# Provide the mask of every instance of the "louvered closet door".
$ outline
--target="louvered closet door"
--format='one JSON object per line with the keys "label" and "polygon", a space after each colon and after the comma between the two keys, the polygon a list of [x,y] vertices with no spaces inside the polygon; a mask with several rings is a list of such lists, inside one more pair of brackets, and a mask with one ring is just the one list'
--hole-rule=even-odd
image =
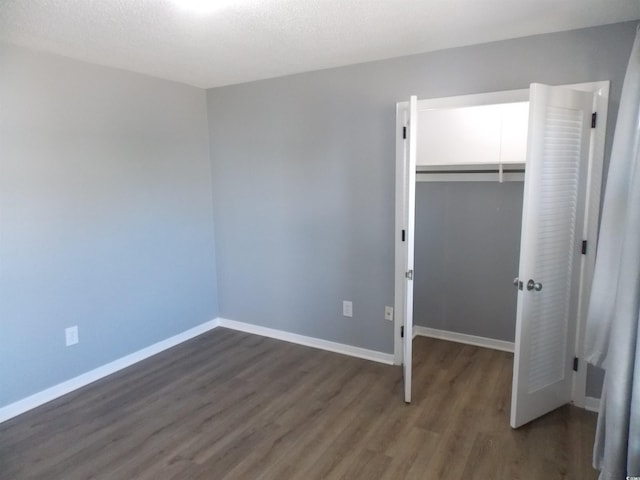
{"label": "louvered closet door", "polygon": [[511,427],[516,428],[572,400],[573,364],[574,355],[581,238],[577,223],[583,216],[588,159],[592,103],[593,94],[564,88],[533,84],[530,91],[530,112],[523,208],[522,234],[519,273],[520,287],[518,297],[511,416]]}

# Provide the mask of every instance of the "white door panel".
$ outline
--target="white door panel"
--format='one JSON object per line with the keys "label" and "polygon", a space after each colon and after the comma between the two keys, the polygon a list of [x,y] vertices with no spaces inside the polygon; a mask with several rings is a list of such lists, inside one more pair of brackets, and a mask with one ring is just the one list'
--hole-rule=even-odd
{"label": "white door panel", "polygon": [[511,427],[516,428],[570,401],[572,397],[572,366],[574,353],[581,242],[577,222],[583,215],[589,148],[589,138],[593,93],[532,84],[530,94],[530,108],[519,275],[521,287],[518,292],[518,300],[511,414]]}
{"label": "white door panel", "polygon": [[406,222],[406,235],[407,251],[405,269],[405,289],[403,355],[404,391],[405,402],[411,403],[412,373],[412,351],[413,329],[413,286],[414,252],[415,203],[416,169],[417,137],[418,118],[417,113],[417,96],[411,96],[409,104],[408,147],[408,151],[405,158],[406,166],[405,171],[406,183],[406,211],[407,215]]}

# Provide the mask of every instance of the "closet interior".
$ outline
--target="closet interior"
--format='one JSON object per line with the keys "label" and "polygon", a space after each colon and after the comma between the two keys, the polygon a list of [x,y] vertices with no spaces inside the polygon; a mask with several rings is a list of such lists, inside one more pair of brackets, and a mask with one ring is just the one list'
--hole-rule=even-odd
{"label": "closet interior", "polygon": [[455,335],[464,335],[468,341],[479,340],[509,349],[508,343],[514,343],[517,293],[511,282],[518,272],[528,117],[528,101],[488,105],[420,110],[418,116],[415,210],[414,327],[416,332],[446,338]]}

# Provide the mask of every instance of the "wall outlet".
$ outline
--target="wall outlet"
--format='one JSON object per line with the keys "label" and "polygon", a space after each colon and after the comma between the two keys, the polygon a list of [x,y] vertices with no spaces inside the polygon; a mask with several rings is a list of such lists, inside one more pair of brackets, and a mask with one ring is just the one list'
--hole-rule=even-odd
{"label": "wall outlet", "polygon": [[393,307],[389,306],[385,306],[384,312],[384,316],[385,320],[392,321],[393,321]]}
{"label": "wall outlet", "polygon": [[70,346],[79,343],[78,328],[77,326],[73,326],[65,329],[65,336],[66,346]]}
{"label": "wall outlet", "polygon": [[350,301],[343,301],[343,316],[348,317],[352,317],[353,315],[353,309],[352,302]]}

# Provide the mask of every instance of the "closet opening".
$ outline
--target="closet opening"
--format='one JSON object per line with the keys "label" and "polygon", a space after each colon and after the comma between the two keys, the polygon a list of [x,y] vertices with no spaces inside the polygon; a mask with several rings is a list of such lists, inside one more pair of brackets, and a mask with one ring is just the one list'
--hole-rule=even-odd
{"label": "closet opening", "polygon": [[[416,334],[514,352],[514,374],[510,425],[516,428],[570,401],[584,407],[586,379],[586,363],[574,373],[574,357],[581,358],[584,334],[582,323],[595,257],[609,82],[599,82],[559,87],[532,84],[530,89],[424,100],[412,99],[397,105],[395,305],[394,351],[396,363],[403,365],[405,380],[405,402],[411,402],[412,340]],[[585,240],[593,246],[584,256],[580,247]],[[591,128],[592,113],[598,111],[598,124]]]}
{"label": "closet opening", "polygon": [[516,294],[512,281],[517,276],[520,244],[523,190],[523,180],[506,182],[465,180],[459,181],[421,181],[419,176],[416,185],[416,204],[414,282],[414,334],[459,341],[513,352],[513,344],[515,336]]}

